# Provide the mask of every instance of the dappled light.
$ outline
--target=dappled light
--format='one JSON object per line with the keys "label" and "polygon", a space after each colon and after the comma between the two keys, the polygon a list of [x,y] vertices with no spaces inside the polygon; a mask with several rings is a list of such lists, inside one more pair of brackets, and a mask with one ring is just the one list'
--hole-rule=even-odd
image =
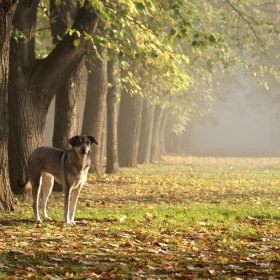
{"label": "dappled light", "polygon": [[78,203],[76,227],[65,226],[62,219],[63,197],[60,193],[52,194],[49,212],[53,220],[38,225],[34,224],[30,205],[22,203],[20,212],[0,215],[0,247],[2,251],[0,258],[1,271],[16,279],[32,279],[45,276],[58,279],[64,279],[71,277],[76,279],[93,278],[108,279],[112,278],[125,279],[138,278],[175,279],[221,277],[234,277],[242,279],[263,277],[268,278],[277,278],[280,272],[278,258],[280,229],[279,225],[280,217],[279,206],[280,160],[276,158],[226,158],[175,156],[166,156],[162,163],[150,166],[144,164],[137,169],[122,168],[119,175],[98,176],[91,174]]}

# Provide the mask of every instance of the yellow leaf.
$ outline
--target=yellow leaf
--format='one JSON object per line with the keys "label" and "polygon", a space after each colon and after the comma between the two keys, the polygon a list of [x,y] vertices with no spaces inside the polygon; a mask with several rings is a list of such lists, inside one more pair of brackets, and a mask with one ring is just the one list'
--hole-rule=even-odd
{"label": "yellow leaf", "polygon": [[46,267],[42,269],[42,273],[45,275],[48,274],[52,274],[53,272],[51,268],[47,267]]}
{"label": "yellow leaf", "polygon": [[75,47],[78,47],[80,43],[80,39],[75,39],[73,43]]}
{"label": "yellow leaf", "polygon": [[91,39],[91,35],[85,32],[84,33],[84,40],[90,40]]}

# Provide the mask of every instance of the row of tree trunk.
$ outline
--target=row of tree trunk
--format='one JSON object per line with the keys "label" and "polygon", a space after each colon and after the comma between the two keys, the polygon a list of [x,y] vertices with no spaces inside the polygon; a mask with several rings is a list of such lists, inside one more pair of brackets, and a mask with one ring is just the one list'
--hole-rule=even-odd
{"label": "row of tree trunk", "polygon": [[[94,51],[91,41],[84,39],[76,34],[67,33],[69,22],[73,20],[72,29],[79,30],[81,35],[85,33],[95,35],[99,21],[97,14],[82,7],[77,8],[76,1],[70,1],[73,5],[56,5],[54,0],[50,1],[51,13],[57,20],[51,24],[51,29],[55,46],[51,53],[44,59],[36,59],[35,54],[35,39],[37,15],[39,0],[19,1],[1,0],[0,5],[1,24],[0,29],[0,50],[1,60],[0,75],[1,79],[0,88],[0,111],[1,115],[0,144],[0,209],[13,210],[16,205],[13,194],[22,194],[22,190],[18,185],[18,180],[25,181],[27,177],[26,170],[28,156],[36,148],[43,145],[43,137],[48,109],[52,100],[56,96],[54,133],[53,138],[53,145],[59,148],[65,149],[69,148],[68,139],[75,134],[92,134],[97,140],[99,145],[93,147],[91,172],[102,174],[104,170],[103,155],[104,145],[106,141],[106,173],[117,173],[120,166],[136,167],[138,163],[147,163],[160,160],[160,154],[164,152],[164,128],[168,114],[158,105],[148,104],[143,96],[135,94],[130,95],[130,84],[123,84],[118,113],[117,109],[117,88],[114,74],[118,68],[113,53],[108,53],[107,47],[99,46]],[[88,73],[86,104],[84,112],[83,124],[80,130],[79,106],[81,75],[81,70],[84,62]],[[12,25],[17,30],[21,30],[25,38],[10,39]],[[96,51],[102,59],[92,59]],[[126,72],[122,70],[121,77],[127,76]],[[75,40],[79,40],[79,46],[74,44]],[[104,59],[109,55],[111,60]],[[58,36],[63,39],[57,41]]]}

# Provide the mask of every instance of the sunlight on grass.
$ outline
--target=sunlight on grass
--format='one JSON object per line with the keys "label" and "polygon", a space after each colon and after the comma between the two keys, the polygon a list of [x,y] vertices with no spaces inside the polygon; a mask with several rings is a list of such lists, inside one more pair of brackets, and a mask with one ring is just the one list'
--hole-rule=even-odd
{"label": "sunlight on grass", "polygon": [[280,197],[279,193],[280,179],[280,160],[276,158],[210,158],[167,156],[164,162],[153,165],[141,165],[138,169],[122,168],[120,174],[99,176],[91,174],[78,202],[76,215],[77,225],[73,227],[65,226],[63,220],[63,194],[53,192],[48,207],[48,214],[54,220],[40,225],[34,225],[31,203],[25,203],[20,199],[20,210],[14,213],[0,213],[0,271],[0,279],[45,279],[46,274],[63,279],[71,277],[77,279],[106,278],[132,279],[134,274],[157,279],[169,279],[171,271],[182,278],[199,278],[204,279],[214,275],[219,279],[230,275],[241,278],[246,277],[253,271],[255,279],[258,275],[276,275],[280,242]]}

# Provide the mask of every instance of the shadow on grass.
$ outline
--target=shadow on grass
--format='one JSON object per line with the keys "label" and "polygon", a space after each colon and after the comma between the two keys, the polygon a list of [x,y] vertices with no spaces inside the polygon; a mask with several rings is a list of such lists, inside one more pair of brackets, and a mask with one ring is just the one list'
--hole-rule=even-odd
{"label": "shadow on grass", "polygon": [[8,220],[0,220],[0,226],[9,227],[14,227],[21,226],[26,227],[26,225],[35,225],[34,220],[30,219],[10,219]]}
{"label": "shadow on grass", "polygon": [[[212,259],[200,260],[198,254],[179,253],[175,252],[167,251],[163,254],[153,254],[144,250],[141,252],[117,252],[115,253],[108,250],[106,253],[100,252],[85,254],[78,251],[67,254],[61,255],[43,252],[37,253],[32,256],[25,255],[19,252],[0,253],[1,273],[10,277],[14,276],[18,279],[48,279],[55,277],[54,279],[69,279],[69,277],[76,279],[94,279],[89,277],[93,276],[99,279],[146,279],[148,278],[157,279],[233,279],[263,279],[279,279],[280,273],[280,261],[276,260],[268,262],[263,261],[247,261],[244,259],[237,262],[233,260],[241,256],[231,256],[232,260],[219,262],[216,255]],[[3,276],[2,279],[8,279]]]}
{"label": "shadow on grass", "polygon": [[[32,219],[7,220],[1,221],[0,234],[0,278],[5,279],[9,277],[13,279],[47,279],[51,277],[58,277],[55,279],[68,279],[70,274],[73,279],[89,279],[93,278],[106,279],[136,279],[140,278],[165,279],[226,279],[230,277],[245,279],[279,279],[280,273],[279,247],[276,243],[272,246],[270,242],[260,242],[256,240],[246,240],[246,245],[242,246],[238,243],[230,247],[224,248],[221,243],[214,242],[209,233],[195,232],[173,232],[151,236],[147,235],[142,236],[133,231],[112,232],[108,228],[116,221],[103,219],[94,222],[98,224],[93,226],[89,221],[78,219],[77,227],[65,227],[62,221],[57,222],[43,223],[41,227],[37,227]],[[172,246],[170,239],[173,235],[178,238],[178,246]],[[275,258],[268,258],[268,254],[274,254]],[[226,237],[220,236],[219,241]]]}

